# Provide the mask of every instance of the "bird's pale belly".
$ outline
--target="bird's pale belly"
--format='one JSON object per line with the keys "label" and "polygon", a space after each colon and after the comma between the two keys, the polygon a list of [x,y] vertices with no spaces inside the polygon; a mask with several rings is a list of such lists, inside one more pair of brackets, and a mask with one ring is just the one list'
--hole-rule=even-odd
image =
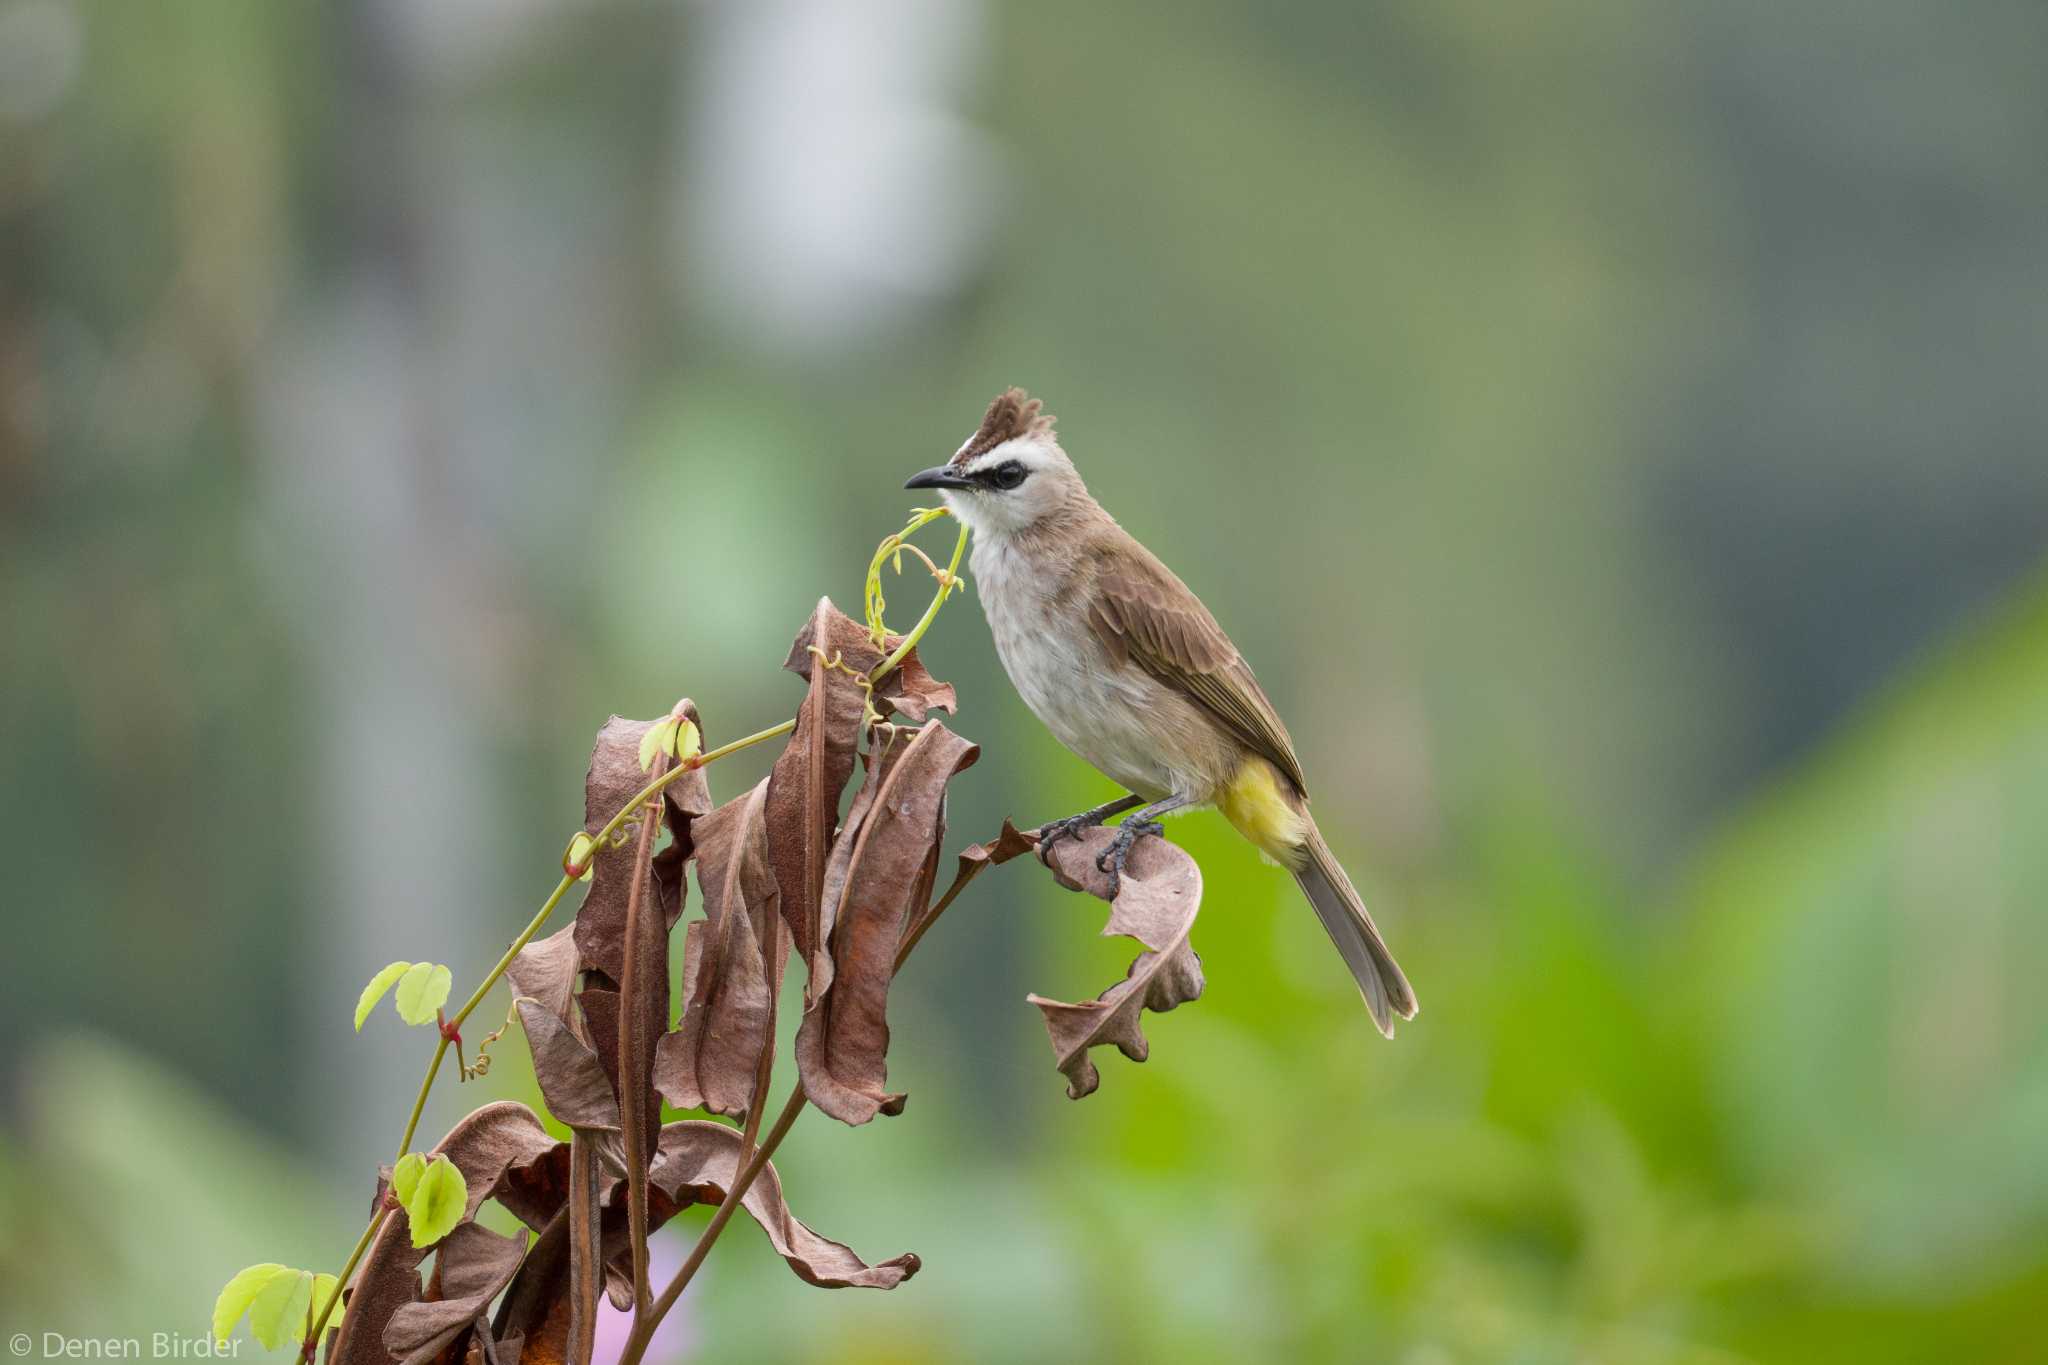
{"label": "bird's pale belly", "polygon": [[1206,728],[1190,714],[1190,704],[1136,667],[1118,667],[1082,622],[1056,622],[1042,605],[1033,601],[1022,611],[1007,608],[993,592],[982,594],[997,651],[1012,682],[1027,705],[1064,745],[1126,789],[1151,801],[1176,793],[1207,801],[1218,779],[1210,763],[1191,755],[1183,733],[1192,726]]}

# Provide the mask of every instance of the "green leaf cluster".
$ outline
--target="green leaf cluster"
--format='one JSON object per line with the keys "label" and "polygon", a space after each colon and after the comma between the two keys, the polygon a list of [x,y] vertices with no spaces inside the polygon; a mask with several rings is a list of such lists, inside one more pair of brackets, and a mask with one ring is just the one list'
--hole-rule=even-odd
{"label": "green leaf cluster", "polygon": [[696,724],[686,718],[671,716],[652,725],[643,735],[638,752],[639,766],[643,772],[649,770],[658,756],[666,755],[682,762],[702,754],[701,736]]}
{"label": "green leaf cluster", "polygon": [[432,1022],[452,991],[452,973],[448,967],[438,964],[397,961],[380,970],[363,989],[355,1009],[354,1026],[358,1032],[377,1003],[396,984],[395,1008],[408,1025],[417,1025]]}
{"label": "green leaf cluster", "polygon": [[[252,1336],[267,1349],[303,1343],[339,1289],[338,1277],[288,1267],[278,1263],[258,1263],[239,1271],[218,1294],[212,1317],[212,1333],[217,1342],[225,1343],[239,1321],[246,1315]],[[326,1330],[339,1326],[346,1309],[338,1301],[326,1320]]]}

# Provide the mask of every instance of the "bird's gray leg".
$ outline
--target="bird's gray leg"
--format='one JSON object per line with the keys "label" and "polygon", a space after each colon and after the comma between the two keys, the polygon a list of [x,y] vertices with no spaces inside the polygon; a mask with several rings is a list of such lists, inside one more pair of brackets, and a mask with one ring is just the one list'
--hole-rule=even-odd
{"label": "bird's gray leg", "polygon": [[1096,861],[1098,869],[1110,875],[1110,899],[1114,900],[1120,891],[1121,877],[1132,847],[1138,838],[1147,835],[1164,836],[1164,827],[1156,817],[1182,808],[1192,803],[1186,795],[1175,795],[1145,806],[1126,819],[1118,828],[1117,834]]}
{"label": "bird's gray leg", "polygon": [[1143,804],[1143,798],[1135,795],[1127,795],[1079,814],[1045,824],[1038,830],[1039,848],[1041,855],[1061,838],[1077,837],[1082,831],[1102,824],[1111,817]]}

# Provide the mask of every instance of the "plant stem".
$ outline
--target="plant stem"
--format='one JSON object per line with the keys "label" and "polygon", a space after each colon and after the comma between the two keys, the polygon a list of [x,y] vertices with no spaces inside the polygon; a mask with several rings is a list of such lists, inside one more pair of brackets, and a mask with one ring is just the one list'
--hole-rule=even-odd
{"label": "plant stem", "polygon": [[638,952],[653,847],[665,802],[656,802],[640,824],[626,906],[617,1046],[621,1113],[627,1179],[629,1238],[636,1319],[644,1310],[650,1288],[648,1276],[648,1208],[646,1135],[648,1079],[644,1074],[647,1046],[643,1046],[645,1009]]}
{"label": "plant stem", "polygon": [[922,617],[898,646],[871,674],[871,680],[877,683],[890,672],[896,668],[921,639],[935,619],[940,609],[957,582],[957,572],[969,539],[969,529],[963,524],[960,529],[946,575]]}
{"label": "plant stem", "polygon": [[737,1170],[730,1189],[699,1237],[688,1258],[644,1319],[637,1320],[617,1365],[638,1365],[659,1323],[674,1306],[747,1193],[805,1107],[806,1095],[800,1081],[793,1089],[783,1109],[750,1161]]}
{"label": "plant stem", "polygon": [[347,1287],[350,1278],[389,1215],[389,1210],[381,1209],[373,1218],[353,1249],[337,1279],[335,1288],[307,1335],[307,1341],[318,1342],[335,1308],[340,1304],[343,1289]]}

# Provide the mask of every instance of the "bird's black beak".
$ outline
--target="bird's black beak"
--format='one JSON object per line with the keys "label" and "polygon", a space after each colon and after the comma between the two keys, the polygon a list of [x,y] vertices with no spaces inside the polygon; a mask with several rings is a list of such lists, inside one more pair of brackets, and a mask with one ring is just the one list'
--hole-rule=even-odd
{"label": "bird's black beak", "polygon": [[904,486],[906,490],[930,488],[951,489],[963,489],[977,486],[973,480],[963,476],[950,466],[939,466],[922,471],[912,476]]}

